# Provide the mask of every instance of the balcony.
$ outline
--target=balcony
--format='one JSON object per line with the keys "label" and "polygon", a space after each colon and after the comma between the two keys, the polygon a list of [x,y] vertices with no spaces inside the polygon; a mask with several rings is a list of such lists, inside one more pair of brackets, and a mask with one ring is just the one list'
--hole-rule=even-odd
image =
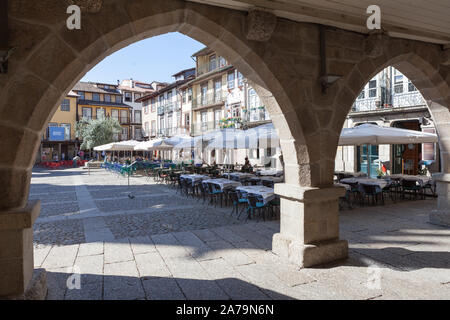
{"label": "balcony", "polygon": [[222,92],[218,92],[214,93],[211,93],[201,97],[200,99],[194,98],[192,101],[192,109],[197,109],[210,106],[215,105],[223,104],[225,102],[227,95]]}
{"label": "balcony", "polygon": [[248,109],[242,109],[243,112],[245,116],[244,117],[247,122],[253,122],[266,121],[270,120],[270,118],[265,106],[260,106],[258,107],[252,107]]}

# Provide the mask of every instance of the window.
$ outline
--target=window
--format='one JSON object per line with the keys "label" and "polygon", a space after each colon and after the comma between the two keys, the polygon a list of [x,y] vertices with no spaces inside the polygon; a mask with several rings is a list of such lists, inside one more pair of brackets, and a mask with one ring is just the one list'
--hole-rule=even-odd
{"label": "window", "polygon": [[122,130],[121,135],[121,139],[124,140],[128,140],[128,129],[127,127],[123,127]]}
{"label": "window", "polygon": [[98,108],[96,109],[97,119],[104,119],[106,116],[106,109],[104,108]]}
{"label": "window", "polygon": [[394,92],[397,93],[403,93],[403,75],[395,75],[394,78]]}
{"label": "window", "polygon": [[182,92],[182,103],[186,103],[187,91],[185,88]]}
{"label": "window", "polygon": [[417,91],[417,89],[411,81],[408,81],[408,92],[412,92]]}
{"label": "window", "polygon": [[227,74],[227,79],[228,89],[234,89],[235,85],[235,76],[234,71],[232,72]]}
{"label": "window", "polygon": [[255,91],[252,87],[248,92],[249,102],[248,101],[249,107],[250,109],[259,107],[258,106],[257,104],[257,96]]}
{"label": "window", "polygon": [[221,101],[221,91],[222,83],[220,79],[214,82],[214,99],[216,103]]}
{"label": "window", "polygon": [[144,130],[146,135],[148,136],[150,135],[149,130],[149,124],[150,123],[146,122],[144,124]]}
{"label": "window", "polygon": [[131,92],[125,92],[124,96],[125,98],[125,102],[130,102],[132,101],[132,97]]}
{"label": "window", "polygon": [[154,113],[156,109],[156,99],[152,98],[151,101],[151,112]]}
{"label": "window", "polygon": [[129,123],[128,115],[128,111],[126,110],[120,110],[120,123]]}
{"label": "window", "polygon": [[214,127],[215,129],[219,128],[219,123],[222,117],[222,111],[220,110],[215,110],[214,113]]}
{"label": "window", "polygon": [[376,97],[377,93],[377,80],[370,80],[369,83],[369,97]]}
{"label": "window", "polygon": [[394,82],[395,84],[402,83],[403,81],[403,75],[395,75],[394,78]]}
{"label": "window", "polygon": [[239,71],[238,73],[238,86],[241,87],[243,86],[243,76]]}
{"label": "window", "polygon": [[201,86],[201,105],[206,105],[207,101],[207,93],[208,87],[207,83]]}
{"label": "window", "polygon": [[217,66],[216,63],[216,55],[214,54],[209,57],[209,71],[215,70]]}
{"label": "window", "polygon": [[227,63],[225,59],[226,58],[224,58],[220,56],[219,59],[219,67],[224,67]]}
{"label": "window", "polygon": [[134,98],[136,100],[140,98],[141,98],[141,94],[139,93],[135,93]]}
{"label": "window", "polygon": [[77,94],[79,95],[79,99],[81,100],[85,100],[85,92],[79,91]]}
{"label": "window", "polygon": [[192,99],[192,93],[193,95],[192,91],[192,87],[191,87],[189,88],[188,89],[188,101],[189,103]]}
{"label": "window", "polygon": [[396,84],[394,87],[394,92],[398,94],[403,93],[403,83],[399,83],[401,84]]}
{"label": "window", "polygon": [[70,124],[62,123],[61,122],[60,127],[64,127],[65,131],[64,136],[64,140],[70,140],[71,138],[71,126]]}
{"label": "window", "polygon": [[207,112],[202,112],[201,115],[201,129],[202,131],[206,131],[208,129],[207,122]]}
{"label": "window", "polygon": [[232,117],[240,117],[240,107],[237,103],[236,105],[232,106]]}
{"label": "window", "polygon": [[61,111],[70,111],[70,100],[68,99],[64,99],[61,104]]}
{"label": "window", "polygon": [[185,126],[188,127],[190,126],[190,116],[191,115],[187,114],[185,116]]}
{"label": "window", "polygon": [[365,90],[363,89],[357,98],[358,99],[364,99],[365,97]]}
{"label": "window", "polygon": [[119,120],[119,111],[116,109],[112,109],[111,112],[111,118],[118,120]]}
{"label": "window", "polygon": [[118,95],[116,95],[116,99],[115,97],[116,103],[122,103],[122,96]]}
{"label": "window", "polygon": [[91,118],[92,120],[92,109],[89,107],[83,107],[82,110],[82,118],[90,120]]}
{"label": "window", "polygon": [[156,135],[156,120],[152,120],[151,123],[151,135]]}
{"label": "window", "polygon": [[104,97],[104,101],[107,102],[111,102],[111,95],[107,94],[105,94]]}
{"label": "window", "polygon": [[93,93],[92,96],[93,101],[100,101],[100,97],[99,93]]}
{"label": "window", "polygon": [[134,113],[134,122],[137,123],[141,123],[141,111],[139,110],[135,110]]}

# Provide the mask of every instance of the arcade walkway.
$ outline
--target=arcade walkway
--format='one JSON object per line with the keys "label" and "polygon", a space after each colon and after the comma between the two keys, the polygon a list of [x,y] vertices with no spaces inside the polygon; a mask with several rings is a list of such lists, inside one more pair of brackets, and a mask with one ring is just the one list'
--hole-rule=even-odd
{"label": "arcade walkway", "polygon": [[[321,267],[301,269],[286,263],[271,252],[272,235],[279,231],[279,221],[245,223],[229,216],[230,210],[205,206],[200,202],[176,194],[174,190],[141,177],[131,179],[131,187],[136,199],[127,199],[129,190],[124,179],[118,179],[103,170],[93,170],[89,176],[82,168],[50,171],[34,170],[29,199],[42,199],[42,211],[34,227],[35,268],[43,267],[47,270],[48,299],[450,299],[450,230],[427,223],[430,209],[435,208],[435,200],[421,200],[340,211],[341,238],[349,240],[349,259]],[[80,289],[67,289],[67,281],[72,272],[81,272]],[[77,285],[76,277],[71,277],[72,285]]]}

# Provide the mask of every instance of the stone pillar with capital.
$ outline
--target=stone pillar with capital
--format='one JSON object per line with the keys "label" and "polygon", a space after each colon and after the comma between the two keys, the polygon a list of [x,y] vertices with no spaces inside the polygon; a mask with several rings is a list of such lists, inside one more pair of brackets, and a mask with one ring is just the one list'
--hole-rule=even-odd
{"label": "stone pillar with capital", "polygon": [[34,269],[33,243],[33,224],[39,215],[41,207],[39,199],[36,201],[30,201],[24,208],[14,209],[4,209],[0,210],[0,299],[44,299],[47,291],[45,270],[41,269]]}
{"label": "stone pillar with capital", "polygon": [[339,224],[338,199],[346,193],[343,187],[329,187],[323,188],[307,187],[285,184],[275,184],[275,193],[280,195],[281,201],[280,232],[273,236],[272,247],[273,252],[278,255],[301,267],[308,267],[346,258],[348,255],[348,245],[347,241],[339,239]]}

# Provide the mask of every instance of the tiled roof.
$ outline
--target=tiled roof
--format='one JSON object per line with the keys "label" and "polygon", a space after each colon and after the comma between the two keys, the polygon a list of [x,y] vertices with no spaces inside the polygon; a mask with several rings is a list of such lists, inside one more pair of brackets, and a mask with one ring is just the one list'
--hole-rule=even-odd
{"label": "tiled roof", "polygon": [[121,95],[120,91],[116,88],[108,89],[96,87],[95,83],[87,82],[79,82],[73,87],[72,91],[80,91],[91,92],[107,94],[114,94]]}

